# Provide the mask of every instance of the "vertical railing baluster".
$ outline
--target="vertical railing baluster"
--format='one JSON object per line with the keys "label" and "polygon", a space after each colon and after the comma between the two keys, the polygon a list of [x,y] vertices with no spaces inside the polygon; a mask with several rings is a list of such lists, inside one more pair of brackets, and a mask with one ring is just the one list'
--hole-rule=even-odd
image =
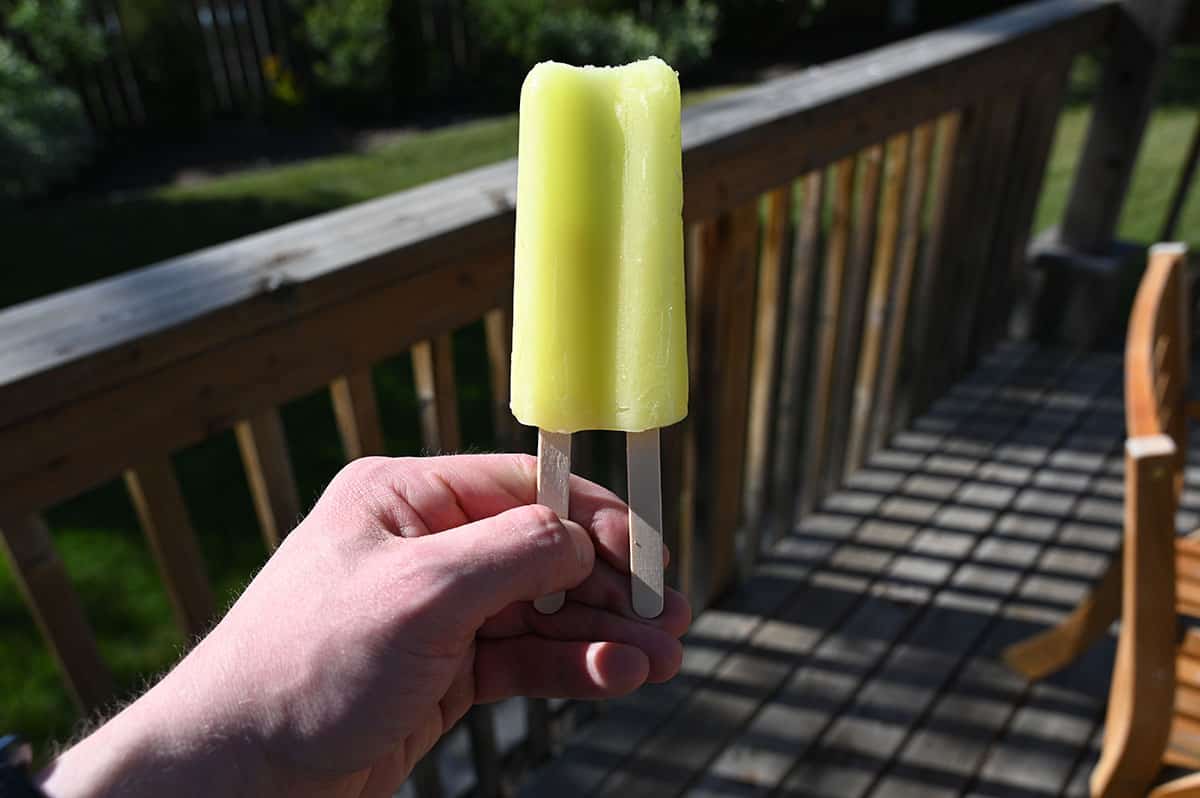
{"label": "vertical railing baluster", "polygon": [[985,295],[994,298],[981,307],[982,317],[977,326],[977,337],[972,343],[973,353],[988,351],[1007,331],[1012,311],[1018,295],[1026,293],[1027,256],[1034,217],[1067,86],[1071,60],[1061,58],[1037,78],[1024,94],[1021,115],[1021,127],[1017,139],[1012,168],[1008,170],[1010,185],[1003,207],[1003,221],[989,256],[989,262],[994,278]]}
{"label": "vertical railing baluster", "polygon": [[893,278],[899,234],[903,196],[908,170],[909,133],[905,132],[889,139],[887,143],[886,168],[879,234],[876,242],[857,373],[854,385],[852,415],[844,469],[844,479],[863,464],[866,454],[869,423],[873,415],[879,377],[880,355],[889,302],[893,292]]}
{"label": "vertical railing baluster", "polygon": [[417,762],[410,776],[410,780],[416,794],[417,798],[442,798],[444,794],[437,755],[438,750],[436,746],[427,755]]}
{"label": "vertical railing baluster", "polygon": [[353,460],[364,456],[385,454],[386,449],[379,417],[376,397],[370,368],[356,373],[340,377],[331,384],[330,389],[337,425],[347,460]]}
{"label": "vertical railing baluster", "polygon": [[109,670],[101,658],[94,635],[44,520],[37,514],[0,518],[0,546],[13,576],[58,667],[64,676],[72,699],[79,710],[88,713],[100,708],[112,698],[113,684]]}
{"label": "vertical railing baluster", "polygon": [[837,343],[843,304],[843,284],[849,252],[857,158],[852,156],[835,163],[831,224],[822,278],[822,290],[817,313],[817,344],[810,398],[807,407],[807,432],[805,440],[803,477],[798,502],[798,513],[801,517],[812,511],[824,494],[823,474],[828,464],[825,454],[829,440],[828,418],[836,363]]}
{"label": "vertical railing baluster", "polygon": [[825,176],[823,170],[815,170],[802,179],[803,196],[799,222],[794,241],[787,293],[787,308],[779,394],[777,405],[777,431],[774,437],[774,456],[771,497],[772,505],[770,538],[774,540],[784,531],[791,529],[797,505],[796,494],[799,468],[804,459],[802,452],[804,427],[802,414],[805,400],[805,380],[812,340],[812,299],[819,259]]}
{"label": "vertical railing baluster", "polygon": [[736,573],[736,534],[741,518],[749,402],[750,352],[753,334],[753,312],[759,229],[758,203],[754,200],[701,225],[695,261],[698,283],[700,357],[693,367],[699,370],[699,392],[694,407],[696,439],[698,485],[695,563],[702,564],[692,586],[694,607],[703,608],[726,588]]}
{"label": "vertical railing baluster", "polygon": [[236,438],[248,479],[256,512],[268,550],[275,549],[300,518],[300,504],[282,422],[277,408],[271,408],[252,417],[238,422],[235,428]]}
{"label": "vertical railing baluster", "polygon": [[124,473],[125,484],[165,586],[178,624],[185,636],[198,636],[207,630],[214,614],[214,600],[197,540],[169,456],[162,456],[137,463]]}
{"label": "vertical railing baluster", "polygon": [[[462,448],[453,353],[452,337],[450,333],[443,333],[430,340],[419,343],[412,348],[413,367],[418,397],[421,404],[421,427],[423,446],[429,452],[453,452]],[[466,717],[478,787],[478,794],[482,797],[497,796],[500,790],[500,764],[495,739],[493,714],[490,707],[479,705],[471,708]]]}
{"label": "vertical railing baluster", "polygon": [[678,480],[678,501],[664,509],[664,525],[675,529],[674,535],[676,544],[672,549],[673,561],[668,570],[676,574],[675,587],[692,600],[702,562],[698,554],[697,535],[697,504],[699,500],[700,421],[691,408],[702,394],[703,318],[701,296],[703,271],[700,267],[699,256],[704,225],[696,223],[686,227],[684,240],[689,378],[689,414],[663,441],[664,496],[676,495],[671,480]]}
{"label": "vertical railing baluster", "polygon": [[975,173],[963,229],[968,230],[953,266],[960,276],[955,315],[948,332],[950,379],[957,379],[971,367],[974,355],[972,344],[975,340],[974,332],[982,317],[984,303],[994,302],[996,297],[985,297],[986,277],[1000,265],[992,260],[994,242],[1013,199],[1007,191],[1014,181],[1007,180],[1011,171],[1020,167],[1012,158],[1018,127],[1021,96],[1015,93],[1005,93],[987,103],[985,112],[981,116],[981,139],[974,153]]}
{"label": "vertical railing baluster", "polygon": [[944,296],[943,286],[946,281],[946,255],[965,233],[959,227],[961,211],[969,199],[969,181],[975,126],[969,108],[944,115],[939,122],[936,186],[928,242],[922,257],[920,275],[913,307],[912,351],[907,360],[913,364],[912,377],[900,398],[898,426],[903,427],[917,413],[924,409],[941,388],[941,357],[934,355],[942,350],[940,336],[944,335],[945,302],[951,298]]}
{"label": "vertical railing baluster", "polygon": [[867,456],[881,449],[893,432],[896,414],[894,405],[908,327],[909,307],[921,238],[935,127],[934,121],[918,126],[913,139],[910,174],[905,199],[904,216],[901,228],[895,289],[891,299],[891,308],[881,370],[879,393],[867,448]]}
{"label": "vertical railing baluster", "polygon": [[457,397],[454,373],[452,333],[447,332],[413,346],[412,351],[413,370],[420,409],[423,444],[427,451],[433,453],[452,452],[461,448],[461,442],[457,406]]}
{"label": "vertical railing baluster", "polygon": [[476,705],[468,711],[466,718],[476,776],[476,797],[481,798],[500,798],[502,783],[500,758],[497,745],[493,714],[490,705]]}
{"label": "vertical railing baluster", "polygon": [[883,168],[884,153],[882,144],[870,147],[860,155],[862,179],[857,189],[852,242],[844,280],[833,376],[833,385],[826,421],[829,427],[826,451],[827,466],[820,475],[823,483],[823,495],[831,492],[841,484],[849,433],[851,406],[861,340],[862,322],[864,316],[878,213],[880,186]]}
{"label": "vertical railing baluster", "polygon": [[770,484],[769,476],[776,416],[775,407],[780,375],[781,330],[786,297],[784,291],[788,236],[791,220],[793,187],[789,184],[768,194],[766,206],[766,218],[759,260],[754,333],[744,506],[745,550],[738,559],[745,565],[752,565],[757,557],[763,536]]}
{"label": "vertical railing baluster", "polygon": [[520,451],[516,434],[516,423],[512,416],[509,404],[510,390],[511,330],[511,313],[506,307],[493,309],[485,314],[484,321],[486,346],[489,364],[489,376],[491,391],[494,435],[496,446],[505,451]]}

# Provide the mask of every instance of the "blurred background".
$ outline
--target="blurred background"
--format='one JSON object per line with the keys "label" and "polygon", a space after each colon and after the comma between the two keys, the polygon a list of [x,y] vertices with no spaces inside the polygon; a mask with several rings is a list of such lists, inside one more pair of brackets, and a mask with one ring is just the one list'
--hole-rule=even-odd
{"label": "blurred background", "polygon": [[[749,84],[1015,4],[998,0],[394,0],[0,0],[0,308],[244,235],[516,155],[519,84],[530,65],[546,58],[578,63],[618,63],[657,53],[680,71],[687,106]],[[46,515],[107,659],[128,692],[173,661],[184,645],[128,498],[114,482],[55,508]],[[228,431],[173,456],[221,606],[236,594],[265,556],[232,434]],[[1195,8],[1172,58],[1119,229],[1123,238],[1155,241],[1200,109],[1200,61]],[[40,741],[68,735],[75,712],[8,572],[0,568],[0,729],[18,729]],[[322,390],[282,408],[302,500],[309,505],[343,459],[326,392]],[[1059,218],[1086,128],[1098,71],[1095,60],[1081,59],[1074,68],[1038,211],[1037,229]],[[477,324],[454,334],[464,441],[475,450],[494,447],[487,378],[477,370],[486,344]],[[420,452],[411,366],[406,355],[373,371],[389,452]],[[1179,228],[1194,246],[1200,245],[1200,205],[1189,199]]]}

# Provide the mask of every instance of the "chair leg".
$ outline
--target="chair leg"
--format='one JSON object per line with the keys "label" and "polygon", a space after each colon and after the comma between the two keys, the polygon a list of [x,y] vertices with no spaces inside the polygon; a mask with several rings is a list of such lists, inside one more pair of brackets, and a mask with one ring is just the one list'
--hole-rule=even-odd
{"label": "chair leg", "polygon": [[1151,791],[1148,798],[1200,798],[1200,773],[1194,773],[1163,784]]}
{"label": "chair leg", "polygon": [[1122,594],[1121,625],[1110,691],[1101,754],[1090,780],[1092,798],[1124,798],[1146,794],[1155,780],[1167,747],[1174,707],[1176,652],[1178,625],[1175,610],[1175,507],[1173,493],[1173,470],[1176,448],[1170,436],[1156,435],[1128,438],[1125,449],[1125,542],[1122,555]]}
{"label": "chair leg", "polygon": [[1004,660],[1010,668],[1031,680],[1042,679],[1070,664],[1106,633],[1120,614],[1122,583],[1122,553],[1118,549],[1101,579],[1069,616],[1056,626],[1006,648],[1003,655]]}

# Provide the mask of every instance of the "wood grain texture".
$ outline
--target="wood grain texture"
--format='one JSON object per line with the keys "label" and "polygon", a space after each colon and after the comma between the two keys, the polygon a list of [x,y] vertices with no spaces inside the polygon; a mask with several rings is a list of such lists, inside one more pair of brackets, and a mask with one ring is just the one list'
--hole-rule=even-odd
{"label": "wood grain texture", "polygon": [[505,451],[517,451],[516,423],[512,416],[510,407],[511,320],[508,308],[494,308],[484,315],[485,338],[489,370],[489,384],[491,389],[494,438],[498,446]]}
{"label": "wood grain texture", "polygon": [[[233,426],[238,419],[259,413],[400,352],[418,342],[478,319],[511,284],[511,248],[487,262],[473,261],[467,252],[440,268],[425,272],[360,297],[292,320],[243,339],[216,346],[135,379],[97,392],[28,423],[0,428],[0,448],[29,452],[29,457],[0,462],[0,504],[17,512],[53,503],[118,474],[134,462],[182,447]],[[430,302],[426,297],[453,295],[455,302]]]}
{"label": "wood grain texture", "polygon": [[171,602],[176,621],[184,636],[194,638],[206,632],[213,619],[215,607],[209,580],[187,509],[170,460],[165,457],[140,463],[126,472],[124,476],[126,486]]}
{"label": "wood grain texture", "polygon": [[[555,511],[560,518],[567,518],[569,511],[569,485],[571,469],[571,434],[539,430],[537,458],[537,502]],[[540,613],[551,614],[560,609],[565,600],[565,593],[558,592],[537,599],[533,604]]]}
{"label": "wood grain texture", "polygon": [[661,462],[659,429],[627,433],[627,455],[629,530],[629,545],[631,568],[631,600],[633,609],[640,617],[650,619],[658,617],[663,609],[664,572],[663,559],[663,501],[661,481]]}
{"label": "wood grain texture", "polygon": [[926,248],[914,308],[915,338],[911,360],[914,370],[908,394],[904,396],[904,424],[914,413],[923,411],[934,396],[938,395],[948,384],[952,371],[946,347],[952,321],[958,318],[957,309],[962,300],[956,291],[961,276],[954,267],[962,262],[958,254],[969,239],[969,231],[962,227],[973,205],[972,184],[976,168],[981,126],[977,109],[968,108],[943,118],[939,124],[939,146],[937,186],[928,244]]}
{"label": "wood grain texture", "polygon": [[1020,126],[1006,180],[1007,188],[1004,202],[1000,210],[1001,219],[987,260],[989,272],[984,294],[988,299],[980,304],[980,318],[972,330],[971,352],[975,354],[988,351],[1007,335],[1009,321],[1016,298],[1030,293],[1027,257],[1035,214],[1064,100],[1072,58],[1064,59],[1058,52],[1045,57],[1045,71],[1024,91],[1020,112]]}
{"label": "wood grain texture", "polygon": [[884,145],[878,144],[867,149],[859,157],[860,182],[856,190],[852,240],[841,297],[843,304],[839,317],[832,391],[826,421],[829,427],[825,457],[827,464],[822,474],[825,494],[839,487],[843,481],[850,430],[855,377],[862,343],[862,331],[870,280],[873,252],[879,220],[880,189],[884,164]]}
{"label": "wood grain texture", "polygon": [[741,520],[749,404],[749,389],[759,226],[757,202],[752,202],[701,226],[700,245],[696,253],[700,323],[700,394],[710,399],[695,412],[699,426],[697,499],[696,556],[706,561],[693,585],[693,600],[702,607],[726,589],[737,572],[738,549],[736,536]]}
{"label": "wood grain texture", "polygon": [[248,480],[260,528],[269,550],[273,550],[300,520],[301,509],[283,426],[278,410],[272,408],[237,423],[235,430],[237,442]]}
{"label": "wood grain texture", "polygon": [[[678,489],[678,503],[672,505],[678,521],[669,525],[677,531],[677,545],[672,548],[673,559],[670,569],[676,574],[675,586],[692,601],[702,568],[706,567],[698,541],[698,515],[701,448],[704,433],[703,419],[689,409],[689,415],[667,435],[665,451],[664,491],[667,496],[673,495],[671,483],[675,482]],[[705,375],[702,354],[706,339],[711,341],[711,325],[701,260],[698,254],[702,250],[703,224],[685,225],[684,250],[685,264],[685,288],[687,296],[687,332],[689,397],[700,397]]]}
{"label": "wood grain texture", "polygon": [[[506,161],[365,203],[284,226],[0,312],[0,339],[10,343],[0,355],[0,381],[11,399],[0,408],[1,427],[102,389],[109,389],[215,347],[221,347],[284,322],[405,281],[450,259],[469,260],[506,255],[511,263],[516,161]],[[683,113],[685,212],[690,220],[705,219],[737,206],[778,185],[969,100],[988,87],[1001,87],[1028,79],[1037,65],[1021,55],[1052,47],[1076,53],[1100,41],[1108,29],[1117,0],[1051,0],[1035,8],[1017,9],[898,43],[765,84]]]}
{"label": "wood grain texture", "polygon": [[833,388],[837,348],[843,303],[843,287],[850,247],[851,219],[857,159],[849,158],[838,162],[833,168],[832,220],[825,252],[821,297],[817,308],[816,350],[807,413],[807,431],[804,450],[804,467],[798,502],[798,515],[803,516],[812,511],[823,496],[826,485],[823,475],[828,466],[826,454],[829,443],[828,419]]}
{"label": "wood grain texture", "polygon": [[1041,680],[1067,667],[1107,634],[1121,612],[1122,581],[1120,559],[1118,555],[1089,593],[1075,608],[1068,617],[1055,626],[1005,649],[1003,656],[1005,663],[1016,672],[1031,680]]}
{"label": "wood grain texture", "polygon": [[787,248],[792,212],[792,188],[790,184],[767,195],[765,222],[759,256],[749,414],[744,505],[745,529],[745,554],[743,564],[752,564],[757,557],[767,522],[766,513],[769,505],[770,473],[776,423],[775,407],[779,389],[783,318],[786,307]]}
{"label": "wood grain texture", "polygon": [[1174,512],[1176,505],[1173,476],[1176,453],[1174,441],[1168,435],[1132,436],[1126,446],[1125,536],[1121,627],[1100,759],[1090,781],[1094,798],[1111,798],[1145,794],[1159,770],[1169,737],[1174,701],[1175,642],[1178,628],[1174,620]]}
{"label": "wood grain texture", "polygon": [[1012,193],[1017,184],[1012,175],[1022,167],[1014,152],[1020,119],[1021,99],[1020,95],[1001,95],[982,108],[979,121],[980,137],[975,151],[968,210],[963,221],[960,244],[953,248],[954,259],[948,266],[959,275],[954,314],[948,330],[947,344],[951,378],[955,379],[972,368],[977,353],[971,346],[978,343],[977,330],[986,312],[985,307],[994,305],[999,297],[985,293],[991,271],[1003,268],[993,260],[993,248],[1004,221],[1016,200]]}
{"label": "wood grain texture", "polygon": [[813,349],[813,304],[815,277],[818,271],[825,178],[824,172],[818,169],[802,179],[803,195],[799,221],[794,243],[787,292],[787,310],[778,402],[771,493],[773,526],[770,537],[774,539],[792,529],[795,520],[798,477],[801,463],[805,462],[804,417],[808,363]]}
{"label": "wood grain texture", "polygon": [[[0,499],[17,513],[60,500],[122,472],[131,463],[187,444],[392,355],[418,341],[473,320],[505,300],[511,278],[515,163],[507,162],[205,250],[0,312],[0,337],[8,344],[0,354],[0,448],[37,453],[27,460],[0,464]],[[1053,0],[894,45],[797,76],[779,79],[685,114],[685,214],[694,221],[738,206],[787,180],[958,104],[991,85],[997,89],[1026,80],[1035,65],[1013,55],[1053,46],[1067,53],[1099,41],[1112,17],[1115,0]],[[424,297],[454,295],[455,303],[429,303]],[[129,407],[147,408],[134,422],[122,410]]]}
{"label": "wood grain texture", "polygon": [[[1185,458],[1177,453],[1187,447],[1185,401],[1189,365],[1186,344],[1190,329],[1184,280],[1186,251],[1178,245],[1161,245],[1153,248],[1130,318],[1125,359],[1125,407],[1126,427],[1133,436],[1170,435],[1176,447],[1172,478],[1176,500],[1183,489]],[[1120,615],[1123,587],[1123,568],[1120,558],[1115,558],[1097,584],[1064,621],[1048,630],[1007,648],[1004,655],[1009,666],[1030,678],[1042,678],[1066,666],[1102,637]],[[1192,615],[1200,606],[1185,595],[1179,596],[1178,611]],[[1185,562],[1193,544],[1181,540],[1178,561]],[[1163,385],[1175,386],[1170,396],[1164,396],[1158,388]],[[1165,348],[1162,342],[1175,342]]]}
{"label": "wood grain texture", "polygon": [[329,385],[337,426],[347,461],[366,456],[386,454],[386,450],[371,371],[368,369],[337,378]]}
{"label": "wood grain texture", "polygon": [[412,364],[420,414],[423,448],[431,453],[451,453],[461,448],[462,444],[457,403],[458,397],[455,378],[452,333],[444,332],[427,341],[422,341],[412,348]]}
{"label": "wood grain texture", "polygon": [[68,691],[77,709],[84,714],[100,709],[113,698],[112,678],[99,653],[94,635],[45,523],[39,515],[0,517],[0,550],[4,554],[9,570],[26,602],[58,668],[65,678]]}
{"label": "wood grain texture", "polygon": [[893,282],[901,223],[905,184],[908,177],[910,136],[905,132],[888,140],[886,148],[886,168],[878,237],[876,241],[865,315],[861,337],[862,342],[853,392],[853,401],[843,478],[847,479],[863,465],[866,457],[870,423],[874,413],[879,384],[881,355],[891,299],[894,293]]}
{"label": "wood grain texture", "polygon": [[909,309],[923,229],[923,222],[936,122],[930,121],[918,127],[913,136],[910,174],[906,190],[896,269],[895,291],[890,299],[891,304],[882,360],[879,390],[867,448],[868,454],[881,449],[896,429],[897,416],[895,401],[906,343],[910,334]]}

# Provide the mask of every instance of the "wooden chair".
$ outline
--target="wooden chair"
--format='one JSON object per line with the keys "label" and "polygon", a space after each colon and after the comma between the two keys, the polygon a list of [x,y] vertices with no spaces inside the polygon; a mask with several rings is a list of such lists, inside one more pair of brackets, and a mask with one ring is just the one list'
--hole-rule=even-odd
{"label": "wooden chair", "polygon": [[[1134,305],[1127,337],[1125,373],[1125,400],[1129,435],[1125,449],[1125,529],[1121,568],[1121,625],[1101,755],[1090,782],[1094,798],[1121,798],[1146,795],[1164,763],[1200,770],[1200,630],[1189,631],[1180,645],[1178,614],[1200,617],[1200,539],[1176,537],[1175,514],[1181,492],[1186,443],[1185,388],[1188,359],[1185,252],[1181,244],[1154,247]],[[1200,773],[1166,783],[1150,792],[1152,798],[1200,796]]]}
{"label": "wooden chair", "polygon": [[[1126,350],[1126,415],[1127,433],[1131,438],[1165,433],[1172,438],[1177,451],[1173,461],[1173,478],[1176,502],[1182,490],[1187,441],[1186,418],[1200,419],[1200,402],[1187,402],[1188,366],[1187,348],[1190,337],[1187,290],[1184,284],[1184,250],[1181,245],[1164,244],[1153,248],[1131,317]],[[1105,573],[1085,599],[1058,625],[1007,648],[1003,658],[1012,669],[1032,680],[1042,679],[1068,665],[1107,633],[1121,612],[1122,592],[1122,558],[1119,551]],[[1169,402],[1160,409],[1163,417],[1147,411],[1134,401],[1129,389],[1134,369],[1142,367],[1145,348],[1156,345],[1147,338],[1135,338],[1135,330],[1143,330],[1139,335],[1149,335],[1152,317],[1162,309],[1164,301],[1170,303],[1172,316],[1154,323],[1172,324],[1171,339],[1180,341],[1179,358],[1172,362],[1154,361],[1151,373],[1140,376],[1153,386],[1160,380],[1168,380],[1173,387]]]}

